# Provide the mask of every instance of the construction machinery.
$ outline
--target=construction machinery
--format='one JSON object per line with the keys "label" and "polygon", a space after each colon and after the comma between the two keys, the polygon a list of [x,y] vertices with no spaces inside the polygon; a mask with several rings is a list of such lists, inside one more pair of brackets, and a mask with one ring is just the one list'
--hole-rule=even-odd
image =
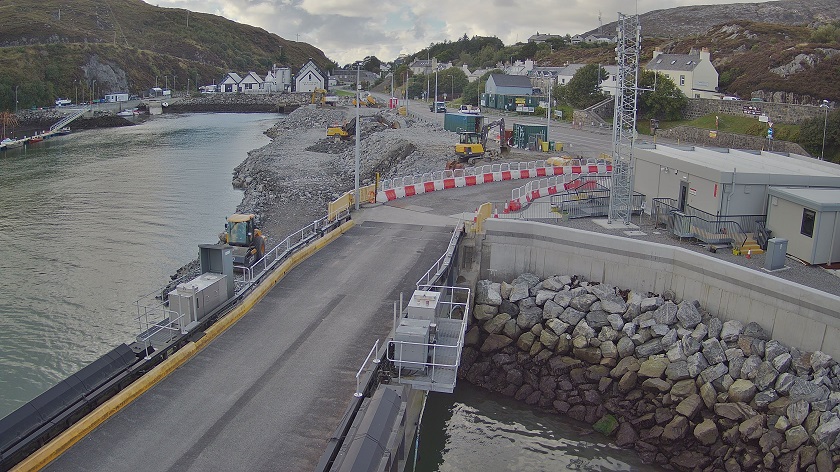
{"label": "construction machinery", "polygon": [[343,125],[334,125],[327,128],[326,134],[327,138],[333,137],[337,141],[343,139],[349,139],[355,132],[356,123],[356,119],[354,118]]}
{"label": "construction machinery", "polygon": [[254,214],[234,214],[227,218],[225,232],[220,234],[220,241],[225,244],[232,246],[233,259],[234,265],[250,267],[264,256],[267,237],[256,227],[256,218]]}
{"label": "construction machinery", "polygon": [[493,127],[498,126],[500,134],[500,152],[505,154],[509,149],[508,141],[506,138],[504,119],[500,119],[483,126],[480,132],[463,131],[459,132],[459,143],[455,145],[455,152],[460,162],[467,162],[472,165],[475,160],[483,157],[486,151],[486,144],[489,132]]}
{"label": "construction machinery", "polygon": [[325,89],[317,88],[313,90],[311,97],[311,104],[324,105],[328,105],[335,106],[338,101],[338,97],[335,95],[329,95]]}
{"label": "construction machinery", "polygon": [[[361,106],[372,107],[379,107],[374,97],[370,93],[366,92],[366,97],[361,99]],[[355,107],[357,104],[356,99],[354,98],[351,104]]]}

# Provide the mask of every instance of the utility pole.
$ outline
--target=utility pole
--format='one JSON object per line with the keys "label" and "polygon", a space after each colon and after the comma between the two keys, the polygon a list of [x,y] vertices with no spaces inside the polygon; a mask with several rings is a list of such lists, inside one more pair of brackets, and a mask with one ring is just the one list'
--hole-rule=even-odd
{"label": "utility pole", "polygon": [[359,204],[360,194],[359,189],[360,149],[359,151],[360,141],[360,91],[361,87],[360,80],[360,65],[357,61],[356,101],[355,144],[355,175],[354,198],[356,211],[359,211]]}
{"label": "utility pole", "polygon": [[549,76],[548,98],[547,117],[547,128],[546,139],[551,143],[550,136],[551,111],[552,105],[552,99],[551,92],[553,83],[553,79]]}
{"label": "utility pole", "polygon": [[436,69],[435,74],[435,79],[436,77],[435,86],[435,95],[433,101],[432,101],[435,115],[437,112],[437,106],[436,104],[438,96],[438,72]]}
{"label": "utility pole", "polygon": [[78,105],[78,79],[74,79],[74,87],[75,93],[74,104],[77,105]]}
{"label": "utility pole", "polygon": [[820,157],[820,160],[824,160],[825,145],[826,137],[827,123],[828,105],[824,100],[823,105],[825,105],[824,110],[824,129],[822,145],[822,149]]}
{"label": "utility pole", "polygon": [[18,90],[19,86],[16,85],[15,88],[15,114],[19,113],[18,112]]}

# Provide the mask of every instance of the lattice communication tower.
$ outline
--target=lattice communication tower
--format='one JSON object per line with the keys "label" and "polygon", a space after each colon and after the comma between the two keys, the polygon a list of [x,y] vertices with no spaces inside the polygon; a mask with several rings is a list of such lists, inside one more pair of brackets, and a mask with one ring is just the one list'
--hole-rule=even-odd
{"label": "lattice communication tower", "polygon": [[629,16],[619,13],[616,49],[617,69],[613,135],[613,165],[608,222],[621,221],[628,225],[632,214],[633,170],[633,151],[637,110],[639,63],[641,48],[641,29],[638,15]]}

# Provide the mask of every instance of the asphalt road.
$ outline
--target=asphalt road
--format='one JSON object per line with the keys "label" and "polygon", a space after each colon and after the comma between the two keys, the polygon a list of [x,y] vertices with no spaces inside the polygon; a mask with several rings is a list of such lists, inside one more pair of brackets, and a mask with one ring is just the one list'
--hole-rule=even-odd
{"label": "asphalt road", "polygon": [[155,471],[312,470],[351,399],[355,388],[355,374],[376,339],[384,340],[392,325],[392,306],[402,290],[409,297],[416,281],[445,250],[452,232],[451,220],[436,218],[410,224],[362,222],[297,267],[274,287],[247,315],[188,362],[74,446],[45,470],[55,471]]}

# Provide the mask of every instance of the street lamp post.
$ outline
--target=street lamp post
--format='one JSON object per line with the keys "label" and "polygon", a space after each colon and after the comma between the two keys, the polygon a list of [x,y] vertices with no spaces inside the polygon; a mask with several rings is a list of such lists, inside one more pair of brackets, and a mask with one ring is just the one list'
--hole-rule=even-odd
{"label": "street lamp post", "polygon": [[436,69],[435,74],[435,79],[436,77],[435,84],[435,94],[434,98],[432,102],[435,115],[437,112],[437,104],[436,106],[438,95],[438,72]]}
{"label": "street lamp post", "polygon": [[451,94],[451,99],[454,100],[454,75],[450,75],[451,81],[452,81]]}
{"label": "street lamp post", "polygon": [[15,88],[15,112],[17,115],[18,109],[18,90],[19,86],[16,85]]}
{"label": "street lamp post", "polygon": [[550,133],[551,111],[552,102],[551,91],[553,83],[553,79],[549,78],[548,96],[547,117],[547,127],[546,138],[550,143]]}
{"label": "street lamp post", "polygon": [[360,144],[360,130],[361,126],[359,121],[360,117],[360,91],[361,87],[360,80],[360,65],[357,61],[356,101],[355,144],[355,149],[354,153],[355,161],[355,181],[354,192],[355,208],[357,212],[359,209],[359,201],[360,197],[359,186],[360,152],[359,148]]}
{"label": "street lamp post", "polygon": [[828,107],[826,102],[825,101],[823,102],[824,108],[824,129],[822,145],[822,149],[821,153],[820,160],[824,160],[825,144],[826,139],[827,121]]}
{"label": "street lamp post", "polygon": [[74,79],[74,88],[75,92],[74,103],[76,105],[78,105],[78,79]]}
{"label": "street lamp post", "polygon": [[96,80],[93,80],[92,87],[91,101],[93,102],[96,96],[97,96],[96,93],[95,84],[96,86]]}

